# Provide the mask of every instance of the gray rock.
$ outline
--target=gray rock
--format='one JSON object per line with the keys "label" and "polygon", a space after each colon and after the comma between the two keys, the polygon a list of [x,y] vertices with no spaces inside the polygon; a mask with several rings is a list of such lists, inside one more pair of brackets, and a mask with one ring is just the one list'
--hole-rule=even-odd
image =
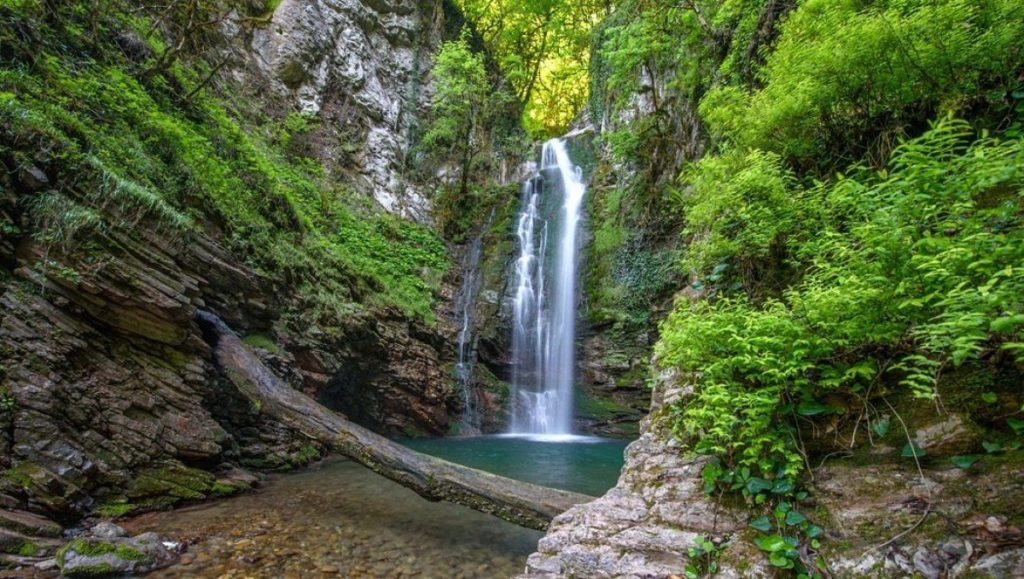
{"label": "gray rock", "polygon": [[[717,505],[705,496],[700,476],[705,461],[683,457],[661,425],[649,418],[642,423],[642,436],[627,448],[625,465],[619,483],[599,499],[573,508],[554,519],[546,535],[538,544],[538,551],[528,558],[525,577],[654,577],[683,576],[688,559],[688,550],[698,535],[727,535],[742,530],[747,514]],[[665,400],[680,401],[691,393],[684,376],[664,372],[653,396],[651,415],[657,415]],[[768,576],[762,556],[753,555],[722,561],[723,576],[751,577]]]}
{"label": "gray rock", "polygon": [[0,510],[0,528],[2,528],[17,532],[46,537],[59,537],[63,529],[59,524],[47,518],[26,511],[14,510]]}
{"label": "gray rock", "polygon": [[1005,579],[1024,577],[1024,547],[1012,550],[1006,551],[994,555],[982,557],[968,569],[977,576]]}
{"label": "gray rock", "polygon": [[915,571],[927,579],[937,579],[942,575],[945,570],[945,565],[940,558],[929,550],[924,548],[919,548],[913,554],[912,559]]}
{"label": "gray rock", "polygon": [[31,191],[37,191],[49,185],[50,180],[43,170],[34,165],[20,171],[19,175],[19,179],[22,184]]}
{"label": "gray rock", "polygon": [[[431,30],[431,11],[409,0],[362,2],[354,0],[282,0],[268,26],[255,29],[247,52],[255,57],[248,73],[263,77],[277,93],[292,101],[292,105],[307,114],[328,117],[340,109],[345,112],[341,127],[330,128],[344,147],[358,146],[354,183],[390,212],[427,222],[430,204],[425,196],[402,179],[402,162],[409,146],[406,127],[429,101],[429,87],[418,88],[426,82],[433,46],[423,46],[423,29]],[[336,164],[341,151],[324,150],[323,160],[328,167]],[[237,29],[240,39],[245,37],[243,25],[224,30],[226,35]],[[431,45],[440,42],[435,32],[426,42]]]}
{"label": "gray rock", "polygon": [[915,436],[917,444],[922,448],[933,454],[951,455],[971,452],[979,443],[980,430],[973,422],[959,414],[948,414],[940,421],[917,430]]}
{"label": "gray rock", "polygon": [[125,529],[109,521],[102,521],[93,526],[89,533],[94,537],[102,539],[110,539],[127,537],[128,533]]}

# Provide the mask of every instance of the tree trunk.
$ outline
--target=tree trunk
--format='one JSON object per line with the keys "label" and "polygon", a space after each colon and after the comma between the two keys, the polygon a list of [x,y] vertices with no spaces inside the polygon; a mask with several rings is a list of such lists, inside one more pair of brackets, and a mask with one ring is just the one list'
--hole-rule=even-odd
{"label": "tree trunk", "polygon": [[322,406],[304,394],[291,388],[265,367],[255,354],[215,315],[200,311],[197,315],[206,337],[213,345],[216,360],[226,375],[242,394],[261,407],[261,411],[329,448],[414,491],[429,500],[456,503],[528,528],[545,530],[552,518],[577,504],[592,501],[593,497],[510,479],[456,464],[410,450],[347,420]]}

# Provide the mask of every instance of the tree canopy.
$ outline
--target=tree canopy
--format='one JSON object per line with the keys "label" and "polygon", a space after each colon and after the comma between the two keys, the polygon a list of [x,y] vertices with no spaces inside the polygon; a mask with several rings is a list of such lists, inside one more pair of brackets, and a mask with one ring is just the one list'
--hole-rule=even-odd
{"label": "tree canopy", "polygon": [[496,59],[505,77],[514,88],[517,96],[525,105],[523,116],[524,125],[533,135],[552,135],[562,133],[585,106],[589,93],[590,32],[593,27],[611,8],[611,0],[585,0],[570,2],[562,0],[455,0],[458,5]]}

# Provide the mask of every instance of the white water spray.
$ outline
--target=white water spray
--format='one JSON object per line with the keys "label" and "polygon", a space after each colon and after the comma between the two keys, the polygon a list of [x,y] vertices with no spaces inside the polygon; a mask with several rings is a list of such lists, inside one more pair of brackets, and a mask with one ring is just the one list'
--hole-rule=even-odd
{"label": "white water spray", "polygon": [[457,341],[457,357],[455,369],[455,376],[463,396],[463,410],[461,420],[461,433],[465,435],[479,434],[481,430],[481,398],[473,380],[474,367],[476,362],[475,340],[473,336],[474,310],[481,283],[480,260],[481,262],[483,237],[492,223],[494,216],[493,210],[482,229],[470,244],[463,263],[464,277],[455,301],[455,309],[462,321]]}
{"label": "white water spray", "polygon": [[544,144],[540,169],[524,183],[517,231],[520,253],[515,265],[516,290],[514,295],[513,356],[513,402],[511,432],[517,434],[569,435],[572,430],[576,332],[578,243],[582,204],[586,190],[580,169],[571,162],[563,141],[555,139]]}

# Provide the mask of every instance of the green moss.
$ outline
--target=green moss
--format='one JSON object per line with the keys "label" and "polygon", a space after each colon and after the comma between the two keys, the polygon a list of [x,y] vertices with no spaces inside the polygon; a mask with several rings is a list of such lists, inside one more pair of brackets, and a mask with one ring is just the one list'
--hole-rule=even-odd
{"label": "green moss", "polygon": [[103,517],[111,518],[115,518],[123,516],[135,510],[137,506],[128,502],[106,502],[97,507],[96,513]]}
{"label": "green moss", "polygon": [[71,551],[79,555],[89,557],[95,557],[112,554],[121,559],[132,561],[150,561],[152,557],[135,548],[123,543],[112,543],[104,541],[77,538],[72,540],[60,549],[57,556],[58,562],[63,565],[65,561],[67,553]]}
{"label": "green moss", "polygon": [[41,548],[30,540],[26,540],[17,551],[17,554],[24,557],[33,557],[37,556],[41,552]]}
{"label": "green moss", "polygon": [[5,553],[29,557],[33,557],[37,555],[42,551],[41,547],[28,538],[20,537],[13,535],[5,537],[2,547],[0,547],[0,552]]}
{"label": "green moss", "polygon": [[275,354],[279,352],[278,346],[272,338],[264,334],[249,334],[243,338],[243,342],[250,346],[263,349],[267,351]]}
{"label": "green moss", "polygon": [[215,482],[211,488],[211,494],[215,496],[222,497],[230,496],[238,493],[248,488],[246,485],[235,485],[219,482]]}
{"label": "green moss", "polygon": [[598,397],[589,395],[584,392],[580,392],[576,399],[576,411],[577,415],[588,417],[601,421],[606,421],[615,417],[616,415],[630,412],[629,408],[616,402],[610,398],[604,397]]}
{"label": "green moss", "polygon": [[403,436],[410,438],[425,438],[431,436],[428,432],[418,425],[414,424],[406,424],[402,430]]}
{"label": "green moss", "polygon": [[142,498],[152,506],[156,506],[153,501],[160,504],[168,503],[172,504],[181,500],[196,500],[204,498],[212,489],[214,482],[214,476],[205,471],[178,465],[173,465],[148,469],[139,473],[128,492],[128,496],[135,499]]}
{"label": "green moss", "polygon": [[23,488],[29,488],[32,484],[32,474],[38,471],[38,466],[31,463],[21,463],[4,471],[2,475],[4,479],[13,483]]}
{"label": "green moss", "polygon": [[289,456],[289,462],[296,466],[303,466],[319,458],[320,458],[320,452],[317,447],[310,445],[305,445],[296,452]]}

